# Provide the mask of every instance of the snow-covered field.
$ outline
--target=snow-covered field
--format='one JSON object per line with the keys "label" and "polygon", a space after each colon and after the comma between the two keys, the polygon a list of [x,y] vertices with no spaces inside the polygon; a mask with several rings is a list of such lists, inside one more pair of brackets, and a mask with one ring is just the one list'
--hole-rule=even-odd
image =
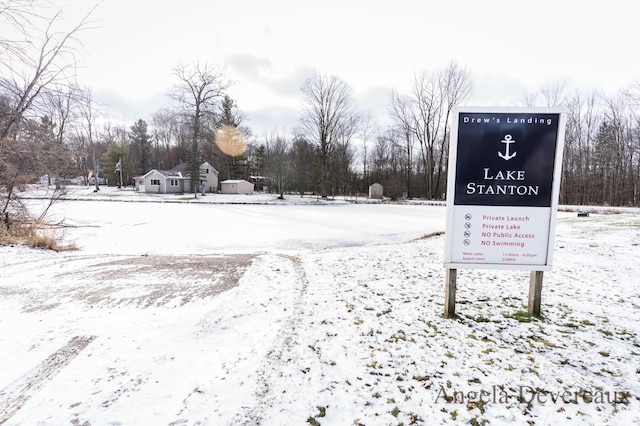
{"label": "snow-covered field", "polygon": [[353,203],[292,197],[283,203],[266,194],[244,197],[210,195],[200,198],[148,196],[105,188],[98,195],[83,187],[52,207],[49,218],[64,219],[66,240],[75,242],[78,251],[55,253],[16,247],[0,248],[0,424],[183,425],[272,425],[523,424],[636,424],[640,422],[640,211],[628,208],[617,214],[596,214],[578,218],[575,212],[559,212],[553,270],[545,273],[542,298],[543,320],[531,319],[526,315],[529,271],[463,270],[458,272],[457,319],[443,319],[445,206]]}

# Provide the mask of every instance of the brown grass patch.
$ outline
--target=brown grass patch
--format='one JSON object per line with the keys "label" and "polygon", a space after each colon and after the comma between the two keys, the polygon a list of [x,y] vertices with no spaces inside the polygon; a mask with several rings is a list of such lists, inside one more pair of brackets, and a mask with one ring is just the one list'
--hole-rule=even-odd
{"label": "brown grass patch", "polygon": [[423,236],[410,241],[411,242],[412,242],[429,239],[432,238],[445,234],[445,232],[443,231],[437,231],[427,234],[423,235]]}
{"label": "brown grass patch", "polygon": [[37,221],[32,223],[12,223],[8,229],[0,224],[0,245],[15,245],[19,244],[41,249],[52,250],[57,252],[74,250],[78,248],[73,244],[65,244],[61,233],[55,231],[41,221]]}

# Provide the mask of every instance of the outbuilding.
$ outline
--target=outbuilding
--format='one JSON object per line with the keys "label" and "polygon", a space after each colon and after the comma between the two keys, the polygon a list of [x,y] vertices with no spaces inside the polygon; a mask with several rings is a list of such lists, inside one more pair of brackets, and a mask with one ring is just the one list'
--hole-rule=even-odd
{"label": "outbuilding", "polygon": [[383,185],[382,185],[378,183],[373,183],[373,184],[369,186],[369,198],[372,199],[383,199]]}
{"label": "outbuilding", "polygon": [[254,184],[245,180],[225,180],[220,183],[221,187],[221,192],[224,194],[252,194],[254,190]]}

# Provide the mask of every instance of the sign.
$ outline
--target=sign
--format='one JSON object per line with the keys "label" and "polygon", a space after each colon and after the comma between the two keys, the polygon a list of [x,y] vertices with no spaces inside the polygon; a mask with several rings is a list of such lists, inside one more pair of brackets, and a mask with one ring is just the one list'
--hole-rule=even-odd
{"label": "sign", "polygon": [[449,156],[445,265],[450,269],[478,267],[547,270],[551,267],[563,148],[565,120],[561,109],[553,108],[484,108],[460,107],[454,110]]}

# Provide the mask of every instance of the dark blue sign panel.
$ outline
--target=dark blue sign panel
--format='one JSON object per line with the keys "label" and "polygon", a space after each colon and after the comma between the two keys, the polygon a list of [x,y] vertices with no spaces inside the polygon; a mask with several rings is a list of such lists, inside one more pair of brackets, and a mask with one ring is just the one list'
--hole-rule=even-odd
{"label": "dark blue sign panel", "polygon": [[458,139],[457,143],[454,198],[454,205],[548,207],[552,205],[553,182],[560,117],[560,113],[554,113],[460,112],[458,116]]}
{"label": "dark blue sign panel", "polygon": [[551,267],[555,220],[558,200],[565,122],[564,111],[559,108],[503,108],[461,107],[455,109],[450,147],[447,201],[448,212],[445,263],[448,268],[475,267],[522,268],[548,271]]}

